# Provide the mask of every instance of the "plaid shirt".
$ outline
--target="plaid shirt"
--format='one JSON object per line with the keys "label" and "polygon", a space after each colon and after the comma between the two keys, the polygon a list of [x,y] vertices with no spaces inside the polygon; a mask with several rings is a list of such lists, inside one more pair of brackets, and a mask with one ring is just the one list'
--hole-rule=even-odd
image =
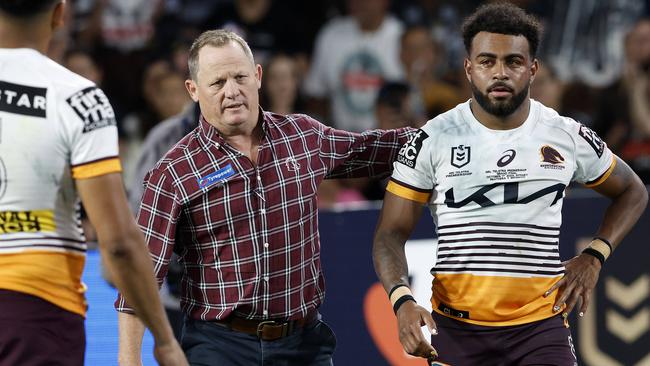
{"label": "plaid shirt", "polygon": [[[159,283],[163,281],[173,251],[179,254],[184,271],[182,282],[181,307],[192,318],[204,320],[224,319],[234,312],[239,316],[254,319],[298,319],[321,304],[325,290],[320,261],[320,247],[318,230],[317,189],[324,177],[350,177],[385,176],[391,173],[393,160],[413,130],[408,129],[385,131],[377,130],[356,134],[330,128],[305,115],[280,115],[260,111],[264,136],[259,147],[258,162],[255,166],[248,157],[231,147],[210,124],[201,118],[199,126],[169,151],[147,175],[138,221],[149,247]],[[120,295],[115,305],[118,311],[131,311]]]}

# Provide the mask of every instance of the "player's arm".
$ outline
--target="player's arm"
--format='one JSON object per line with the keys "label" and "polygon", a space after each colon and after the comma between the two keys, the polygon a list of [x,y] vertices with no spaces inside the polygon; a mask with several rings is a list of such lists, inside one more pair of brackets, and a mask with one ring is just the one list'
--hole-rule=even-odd
{"label": "player's arm", "polygon": [[405,244],[418,221],[423,210],[423,205],[418,202],[406,199],[387,191],[383,203],[374,239],[373,254],[373,259],[376,272],[386,291],[389,292],[395,285],[408,285],[408,267],[405,252]]}
{"label": "player's arm", "polygon": [[102,257],[117,286],[125,296],[140,318],[152,332],[156,343],[154,353],[160,365],[186,365],[187,361],[174,337],[172,329],[167,319],[159,297],[157,284],[154,279],[152,262],[146,247],[142,234],[137,226],[129,209],[123,187],[121,173],[112,173],[89,178],[75,180],[77,189],[90,220],[96,229]]}
{"label": "player's arm", "polygon": [[385,197],[374,239],[373,252],[373,259],[376,272],[384,288],[390,295],[398,320],[398,329],[400,340],[406,352],[412,355],[426,358],[430,358],[435,351],[429,341],[425,339],[421,331],[422,326],[427,325],[432,334],[436,333],[435,324],[429,312],[424,308],[416,304],[414,300],[408,298],[408,267],[405,252],[405,244],[421,215],[423,208],[422,203],[407,199],[387,191]]}
{"label": "player's arm", "polygon": [[600,226],[597,232],[597,236],[608,239],[614,250],[635,224],[644,211],[648,201],[648,193],[643,183],[636,173],[621,159],[615,156],[616,164],[612,173],[604,182],[592,188],[612,200],[606,211]]}
{"label": "player's arm", "polygon": [[648,192],[640,179],[624,161],[614,155],[615,165],[610,175],[601,183],[592,187],[596,191],[611,199],[595,238],[590,245],[589,253],[584,252],[565,263],[565,276],[552,287],[546,294],[547,295],[559,288],[561,292],[557,298],[554,309],[559,309],[562,304],[566,304],[565,314],[569,314],[577,303],[581,300],[579,315],[583,315],[588,306],[591,294],[596,284],[602,264],[612,253],[635,224],[645,209],[648,201]]}

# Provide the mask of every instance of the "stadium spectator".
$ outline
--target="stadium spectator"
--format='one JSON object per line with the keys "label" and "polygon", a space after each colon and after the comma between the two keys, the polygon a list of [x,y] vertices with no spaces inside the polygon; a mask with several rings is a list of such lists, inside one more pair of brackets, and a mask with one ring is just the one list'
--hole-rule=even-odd
{"label": "stadium spectator", "polygon": [[[357,178],[351,179],[326,180],[321,183],[318,192],[318,202],[319,208],[336,209],[348,209],[354,207],[367,207],[367,201],[383,200],[387,180],[374,178]],[[379,129],[386,130],[408,127],[416,127],[418,123],[411,101],[411,89],[407,84],[400,82],[386,82],[379,90],[375,104],[374,112],[377,120]]]}
{"label": "stadium spectator", "polygon": [[126,181],[131,181],[136,156],[138,155],[142,142],[151,129],[159,122],[181,113],[191,100],[184,89],[184,79],[182,75],[171,68],[171,64],[166,60],[157,60],[148,65],[143,78],[142,90],[146,102],[139,109],[125,117],[122,125],[124,134],[122,143],[126,146],[122,158],[125,166],[124,173]]}
{"label": "stadium spectator", "polygon": [[137,110],[142,101],[140,90],[141,78],[149,57],[150,46],[155,36],[154,31],[157,20],[164,10],[164,0],[133,0],[129,1],[115,0],[87,0],[74,5],[79,7],[83,5],[85,14],[83,21],[83,26],[77,29],[76,39],[78,47],[91,50],[104,72],[112,77],[104,79],[104,88],[115,107],[118,123],[122,122],[123,117]]}
{"label": "stadium spectator", "polygon": [[602,95],[596,128],[602,133],[606,141],[624,158],[646,183],[650,182],[650,18],[645,18],[638,21],[625,38],[625,64],[623,76],[604,91]]}
{"label": "stadium spectator", "polygon": [[419,127],[417,117],[410,99],[410,88],[408,84],[401,82],[388,82],[383,84],[379,91],[375,102],[374,113],[378,122],[378,129],[387,130],[408,127]]}
{"label": "stadium spectator", "polygon": [[303,104],[301,96],[299,94],[299,84],[297,64],[294,58],[288,55],[280,53],[272,56],[268,59],[264,68],[265,74],[261,91],[261,105],[265,110],[284,115],[303,112]]}
{"label": "stadium spectator", "polygon": [[63,65],[72,71],[90,80],[97,85],[101,87],[103,80],[103,72],[101,69],[89,53],[79,49],[72,49],[65,52],[63,59]]}
{"label": "stadium spectator", "polygon": [[595,120],[597,116],[598,110],[599,89],[594,88],[582,81],[578,80],[574,80],[564,84],[562,91],[560,102],[560,107],[558,112],[565,116],[578,120],[582,124],[590,128],[595,128]]}
{"label": "stadium spectator", "polygon": [[413,103],[413,109],[417,116],[420,125],[439,114],[447,111],[465,100],[461,94],[460,90],[453,85],[441,80],[436,69],[445,57],[441,47],[435,43],[429,28],[422,26],[413,26],[405,30],[401,37],[400,48],[400,60],[405,71],[407,80],[412,87],[411,103]]}
{"label": "stadium spectator", "polygon": [[[462,32],[467,52],[465,72],[473,91],[473,99],[428,122],[400,152],[388,187],[375,236],[373,255],[376,271],[390,299],[397,317],[400,342],[409,354],[455,365],[482,365],[495,364],[518,365],[575,365],[577,361],[567,321],[568,314],[578,305],[581,317],[586,310],[602,266],[645,210],[649,194],[640,179],[623,161],[613,154],[592,130],[529,98],[529,90],[538,70],[536,56],[542,29],[534,18],[512,4],[498,3],[479,7],[464,23]],[[559,253],[562,199],[567,185],[573,181],[586,185],[612,200],[590,246],[577,256],[562,263]],[[437,258],[431,272],[433,279],[432,313],[415,302],[410,289],[404,244],[420,218],[424,205],[429,205],[438,232]],[[421,331],[425,324],[433,337],[426,340]]]}
{"label": "stadium spectator", "polygon": [[377,127],[373,111],[377,92],[385,80],[403,80],[403,71],[399,61],[399,38],[402,32],[402,24],[394,17],[387,12],[389,0],[346,0],[349,15],[334,18],[324,26],[318,34],[310,68],[303,86],[306,94],[310,99],[309,107],[313,114],[320,116],[337,128],[358,132]]}
{"label": "stadium spectator", "polygon": [[441,73],[447,76],[453,76],[456,69],[462,69],[462,61],[464,53],[463,42],[459,34],[460,24],[464,16],[468,14],[480,4],[483,0],[447,1],[413,0],[391,1],[391,13],[396,14],[407,28],[423,26],[429,28],[436,44],[440,47],[439,52],[445,55],[436,65]]}
{"label": "stadium spectator", "polygon": [[550,65],[541,62],[534,81],[531,85],[531,97],[546,106],[555,110],[561,110],[564,85],[557,77],[556,73]]}
{"label": "stadium spectator", "polygon": [[545,28],[547,29],[540,53],[543,59],[552,66],[557,73],[559,79],[566,83],[577,81],[594,88],[601,88],[611,84],[620,76],[624,60],[623,39],[625,34],[631,27],[646,11],[647,1],[643,0],[628,1],[610,0],[548,0],[542,2],[545,8],[551,9]]}
{"label": "stadium spectator", "polygon": [[308,25],[309,20],[297,11],[303,7],[298,3],[287,1],[257,0],[234,0],[229,2],[225,2],[215,9],[213,14],[201,28],[206,30],[219,28],[229,30],[238,34],[248,42],[255,58],[261,65],[266,64],[271,56],[275,53],[285,53],[294,57],[306,57],[312,40],[309,36]]}

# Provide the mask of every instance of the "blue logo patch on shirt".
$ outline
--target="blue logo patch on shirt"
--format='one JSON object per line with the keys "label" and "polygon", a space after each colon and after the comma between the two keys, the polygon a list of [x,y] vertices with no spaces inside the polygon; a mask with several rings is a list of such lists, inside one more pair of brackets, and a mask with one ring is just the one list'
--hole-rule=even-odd
{"label": "blue logo patch on shirt", "polygon": [[212,173],[204,177],[198,178],[197,181],[200,188],[204,188],[213,184],[224,181],[235,173],[233,168],[231,164],[228,164],[227,166]]}

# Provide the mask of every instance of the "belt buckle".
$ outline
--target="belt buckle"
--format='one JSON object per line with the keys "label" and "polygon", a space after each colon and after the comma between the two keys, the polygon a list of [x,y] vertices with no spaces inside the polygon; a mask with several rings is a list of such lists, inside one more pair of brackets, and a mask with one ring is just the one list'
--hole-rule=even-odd
{"label": "belt buckle", "polygon": [[279,324],[275,321],[271,320],[265,320],[267,321],[263,321],[258,324],[256,332],[256,336],[260,339],[262,339],[262,331],[264,326],[267,325],[277,325]]}

